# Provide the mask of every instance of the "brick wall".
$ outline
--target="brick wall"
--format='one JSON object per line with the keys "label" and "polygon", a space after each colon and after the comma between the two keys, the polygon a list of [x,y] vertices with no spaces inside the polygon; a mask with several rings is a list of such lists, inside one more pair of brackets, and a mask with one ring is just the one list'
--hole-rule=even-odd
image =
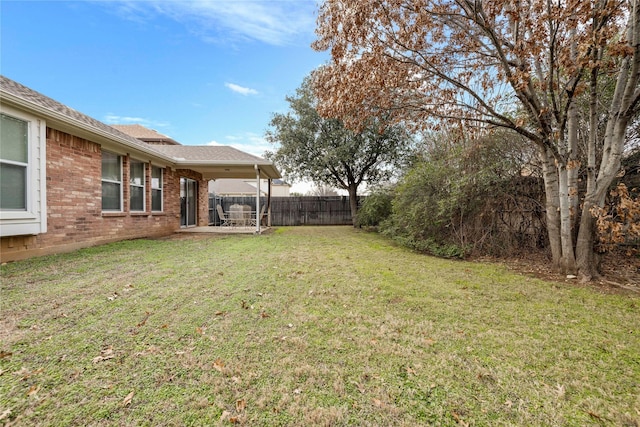
{"label": "brick wall", "polygon": [[180,229],[180,176],[198,180],[198,225],[206,226],[208,222],[208,200],[207,183],[200,174],[190,170],[174,170],[164,167],[163,184],[164,211],[160,213],[151,213],[151,164],[146,165],[146,212],[129,212],[129,157],[123,154],[123,212],[102,212],[101,155],[101,145],[51,128],[47,128],[47,232],[36,236],[21,236],[3,237],[0,242],[0,258],[3,262],[76,249],[119,240],[167,235]]}

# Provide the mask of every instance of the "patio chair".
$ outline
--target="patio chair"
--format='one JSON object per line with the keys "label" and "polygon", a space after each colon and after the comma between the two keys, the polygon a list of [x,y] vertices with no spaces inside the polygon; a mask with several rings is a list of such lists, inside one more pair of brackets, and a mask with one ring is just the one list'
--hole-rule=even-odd
{"label": "patio chair", "polygon": [[220,226],[230,226],[231,224],[230,220],[228,216],[223,210],[222,206],[219,204],[217,204],[216,209],[221,222]]}
{"label": "patio chair", "polygon": [[266,208],[266,204],[263,204],[259,216],[251,221],[251,225],[254,226],[256,226],[259,222],[261,225],[262,218],[264,217]]}

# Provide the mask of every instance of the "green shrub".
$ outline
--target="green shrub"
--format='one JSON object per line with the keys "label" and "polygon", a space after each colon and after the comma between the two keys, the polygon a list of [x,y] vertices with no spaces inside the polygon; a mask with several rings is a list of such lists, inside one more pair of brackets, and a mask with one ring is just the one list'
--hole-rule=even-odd
{"label": "green shrub", "polygon": [[472,253],[495,255],[511,254],[515,250],[539,246],[544,232],[542,203],[536,198],[543,193],[536,192],[541,180],[534,177],[522,177],[520,172],[528,157],[513,148],[520,146],[509,139],[509,135],[496,134],[486,138],[474,141],[466,146],[438,141],[422,156],[423,160],[415,163],[396,187],[389,219],[381,223],[380,231],[405,246],[438,256],[463,258]]}
{"label": "green shrub", "polygon": [[357,218],[357,226],[362,227],[378,227],[383,221],[388,219],[392,212],[392,194],[387,190],[380,189],[365,197],[358,211]]}

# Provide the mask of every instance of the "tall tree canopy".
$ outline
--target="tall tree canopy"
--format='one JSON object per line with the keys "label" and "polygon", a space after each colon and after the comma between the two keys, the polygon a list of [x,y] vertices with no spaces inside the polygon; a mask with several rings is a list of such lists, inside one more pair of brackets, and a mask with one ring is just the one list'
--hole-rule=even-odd
{"label": "tall tree canopy", "polygon": [[[545,180],[547,225],[553,262],[566,272],[578,271],[588,280],[594,273],[592,208],[603,204],[606,193],[620,167],[620,160],[625,148],[625,131],[640,109],[640,0],[374,0],[365,2],[353,0],[326,0],[321,6],[314,48],[331,51],[332,62],[318,73],[314,89],[319,97],[318,109],[321,114],[341,118],[350,126],[357,128],[382,110],[388,113],[392,119],[413,122],[416,127],[436,127],[444,120],[465,121],[465,128],[486,131],[496,127],[510,128],[538,146]],[[584,164],[579,163],[576,99],[585,92],[589,97],[589,135]],[[605,106],[599,96],[599,83],[603,75],[614,76],[615,86]],[[586,189],[578,186],[578,171],[586,172]],[[605,132],[598,133],[598,120],[606,118]]]}
{"label": "tall tree canopy", "polygon": [[398,126],[383,126],[377,117],[367,118],[361,131],[355,132],[345,128],[341,120],[321,117],[316,110],[317,100],[312,90],[312,76],[307,76],[294,95],[286,98],[290,106],[290,112],[283,114],[275,114],[270,123],[270,128],[266,134],[267,140],[277,146],[276,152],[267,153],[267,157],[276,162],[288,177],[309,180],[348,191],[352,215],[355,224],[358,188],[365,182],[371,184],[388,178],[394,173],[394,166],[401,161],[409,146],[410,139],[404,129]]}

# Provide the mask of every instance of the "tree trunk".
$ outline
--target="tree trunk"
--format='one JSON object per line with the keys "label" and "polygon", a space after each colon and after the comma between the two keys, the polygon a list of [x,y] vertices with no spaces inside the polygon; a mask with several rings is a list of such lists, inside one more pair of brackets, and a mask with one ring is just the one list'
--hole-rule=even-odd
{"label": "tree trunk", "polygon": [[598,269],[599,268],[594,250],[595,234],[595,223],[594,218],[590,211],[596,205],[590,200],[585,200],[583,204],[583,208],[577,240],[576,247],[576,254],[577,258],[576,263],[581,281],[589,281],[599,276]]}
{"label": "tree trunk", "polygon": [[546,217],[546,223],[553,264],[556,268],[560,268],[562,253],[560,226],[560,212],[558,190],[558,180],[557,171],[554,165],[554,159],[551,153],[547,150],[542,150],[540,154],[542,162],[546,201],[545,203]]}
{"label": "tree trunk", "polygon": [[567,165],[568,181],[568,192],[572,229],[572,239],[577,237],[579,214],[580,204],[578,184],[580,163],[578,159],[578,116],[576,103],[572,102],[569,108],[567,124],[568,136],[568,161]]}
{"label": "tree trunk", "polygon": [[[590,80],[589,117],[589,135],[587,149],[587,160],[586,193],[589,197],[584,200],[576,244],[576,254],[578,271],[582,281],[588,281],[598,276],[598,267],[593,247],[595,238],[594,219],[590,211],[594,206],[594,202],[591,195],[595,194],[596,184],[596,146],[598,139],[598,98],[597,89],[598,69],[594,67],[591,71]],[[595,61],[598,57],[598,52],[594,48],[593,57]]]}
{"label": "tree trunk", "polygon": [[[600,166],[596,175],[595,159],[597,104],[597,67],[592,70],[590,82],[590,133],[587,172],[587,185],[576,249],[578,270],[583,280],[589,280],[598,274],[593,245],[595,241],[594,219],[590,211],[593,206],[602,206],[609,188],[620,168],[622,154],[624,150],[626,129],[631,119],[638,111],[638,86],[640,79],[640,25],[640,2],[633,0],[631,6],[626,32],[626,37],[634,54],[622,58],[612,101],[607,110],[608,114]],[[592,54],[594,59],[599,59],[599,52],[595,49]]]}
{"label": "tree trunk", "polygon": [[354,228],[357,227],[357,213],[358,209],[357,196],[357,190],[358,186],[355,184],[349,184],[348,190],[350,209],[351,210],[352,222]]}
{"label": "tree trunk", "polygon": [[[578,109],[574,94],[570,94],[569,105],[567,115],[567,142],[568,152],[567,154],[568,192],[572,229],[572,238],[577,238],[580,203],[578,184],[580,162],[578,159]],[[573,13],[571,16],[571,28],[570,33],[572,40],[570,53],[572,62],[576,63],[578,61],[577,30],[575,23],[577,17]]]}
{"label": "tree trunk", "polygon": [[623,118],[618,117],[614,119],[618,122],[613,126],[614,130],[605,136],[605,149],[609,154],[601,164],[597,178],[585,195],[581,221],[576,250],[578,261],[578,270],[582,280],[587,281],[598,276],[597,264],[595,260],[594,246],[595,238],[594,219],[590,211],[593,206],[603,207],[606,195],[620,167],[622,148],[624,143],[626,124]]}
{"label": "tree trunk", "polygon": [[569,174],[566,165],[562,164],[557,166],[558,172],[558,195],[560,211],[560,235],[562,256],[560,262],[560,272],[573,274],[576,273],[576,268],[573,241],[571,208],[570,203],[568,178]]}

